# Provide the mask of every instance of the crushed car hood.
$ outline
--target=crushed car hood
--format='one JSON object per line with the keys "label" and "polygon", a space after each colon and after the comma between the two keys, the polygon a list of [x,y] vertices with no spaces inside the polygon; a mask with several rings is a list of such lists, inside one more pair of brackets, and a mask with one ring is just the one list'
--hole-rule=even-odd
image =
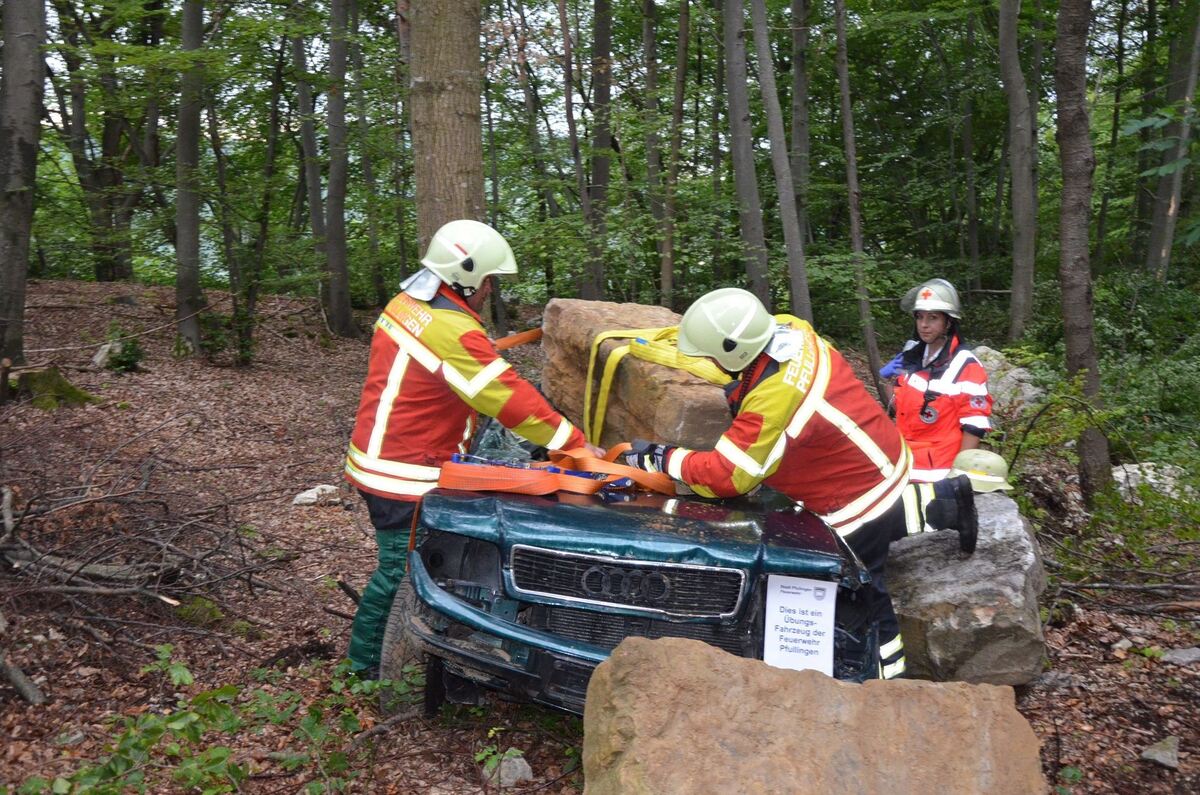
{"label": "crushed car hood", "polygon": [[422,526],[495,542],[506,553],[516,544],[587,554],[753,570],[757,572],[857,579],[858,568],[832,531],[821,520],[770,491],[751,498],[714,502],[692,497],[669,498],[656,495],[583,496],[563,493],[539,497],[513,494],[452,491],[439,489],[424,496],[421,509]]}

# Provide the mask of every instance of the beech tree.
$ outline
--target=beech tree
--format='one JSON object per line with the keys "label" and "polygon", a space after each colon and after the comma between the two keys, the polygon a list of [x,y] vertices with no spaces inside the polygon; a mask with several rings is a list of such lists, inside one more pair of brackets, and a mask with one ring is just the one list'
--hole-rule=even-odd
{"label": "beech tree", "polygon": [[[1055,82],[1058,117],[1057,135],[1062,173],[1062,202],[1060,214],[1060,245],[1059,272],[1061,285],[1067,372],[1072,375],[1082,373],[1084,394],[1095,409],[1100,407],[1100,372],[1094,334],[1092,279],[1089,264],[1089,234],[1094,167],[1095,163],[1088,114],[1085,63],[1091,8],[1090,0],[1061,0],[1057,23]],[[1080,485],[1088,501],[1112,480],[1107,438],[1093,422],[1082,432],[1078,444]]]}
{"label": "beech tree", "polygon": [[176,144],[176,251],[177,267],[175,291],[176,305],[176,328],[179,339],[189,353],[200,351],[201,339],[199,315],[205,304],[200,285],[200,191],[198,176],[200,121],[204,80],[203,64],[199,57],[203,42],[204,12],[202,0],[183,0],[181,25],[183,53],[191,53],[193,59],[182,74]]}
{"label": "beech tree", "polygon": [[45,38],[45,8],[42,0],[4,0],[2,21],[5,41],[0,62],[0,358],[8,358],[18,364],[24,361],[24,306],[40,134],[40,121],[44,88],[44,73],[41,48]]}
{"label": "beech tree", "polygon": [[1009,332],[1009,340],[1016,340],[1022,336],[1032,312],[1035,261],[1036,223],[1032,118],[1027,87],[1020,63],[1018,44],[1018,19],[1020,0],[1000,0],[999,31],[999,52],[1001,75],[1008,104],[1008,146],[1011,180],[1012,253],[1012,271]]}

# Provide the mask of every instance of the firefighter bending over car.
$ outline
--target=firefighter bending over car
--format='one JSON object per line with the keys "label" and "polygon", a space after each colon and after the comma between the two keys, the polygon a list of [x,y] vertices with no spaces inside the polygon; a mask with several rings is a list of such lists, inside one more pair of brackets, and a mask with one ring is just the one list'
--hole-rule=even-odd
{"label": "firefighter bending over car", "polygon": [[352,669],[364,677],[377,677],[383,637],[391,605],[406,568],[407,542],[416,504],[424,493],[436,487],[440,465],[457,452],[468,453],[479,412],[494,418],[523,438],[551,450],[585,447],[584,434],[550,406],[543,396],[502,358],[485,332],[478,314],[494,289],[497,276],[518,273],[509,243],[491,227],[473,220],[455,220],[439,228],[421,262],[424,268],[401,284],[401,292],[392,299],[375,323],[367,374],[346,459],[345,476],[365,498],[378,543],[378,565],[362,594],[352,627],[349,651]]}
{"label": "firefighter bending over car", "polygon": [[764,482],[823,518],[849,545],[871,572],[870,615],[880,628],[880,674],[883,679],[900,676],[905,670],[903,645],[884,575],[889,542],[926,529],[956,528],[963,551],[974,552],[978,524],[970,482],[965,476],[934,483],[925,497],[908,483],[913,458],[899,432],[835,348],[818,336],[807,322],[788,315],[772,317],[755,295],[739,288],[723,288],[699,297],[686,312],[679,327],[678,349],[686,355],[710,358],[736,379],[725,388],[734,420],[710,452],[652,443],[626,454],[626,463],[650,471],[666,472],[704,497],[730,497],[746,493]]}

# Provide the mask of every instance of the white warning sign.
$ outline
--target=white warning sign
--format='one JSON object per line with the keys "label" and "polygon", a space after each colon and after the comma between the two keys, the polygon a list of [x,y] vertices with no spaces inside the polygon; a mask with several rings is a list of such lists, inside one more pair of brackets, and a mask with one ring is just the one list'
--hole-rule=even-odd
{"label": "white warning sign", "polygon": [[833,673],[834,624],[837,584],[832,582],[780,575],[768,575],[763,658],[766,663],[775,667],[799,670],[814,669],[829,675]]}

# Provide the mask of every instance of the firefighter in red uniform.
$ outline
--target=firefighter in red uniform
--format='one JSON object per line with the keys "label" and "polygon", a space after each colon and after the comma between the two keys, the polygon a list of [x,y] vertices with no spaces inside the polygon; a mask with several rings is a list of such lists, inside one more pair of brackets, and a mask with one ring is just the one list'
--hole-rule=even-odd
{"label": "firefighter in red uniform", "polygon": [[852,371],[845,359],[804,321],[787,315],[772,317],[753,294],[737,288],[723,288],[700,297],[686,312],[679,327],[678,348],[684,354],[710,358],[736,378],[727,388],[734,420],[710,452],[658,444],[642,445],[625,457],[628,464],[647,470],[666,472],[704,497],[729,497],[749,492],[762,482],[799,502],[825,520],[846,541],[872,573],[870,612],[880,628],[880,675],[888,679],[904,673],[903,643],[884,577],[889,542],[926,527],[957,529],[963,551],[974,550],[977,527],[973,497],[967,478],[946,480],[924,505],[917,491],[907,486],[912,456],[893,424]]}
{"label": "firefighter in red uniform", "polygon": [[981,363],[963,343],[959,333],[961,307],[958,295],[952,284],[943,279],[933,279],[911,289],[901,303],[902,309],[913,314],[915,325],[914,339],[880,372],[886,378],[897,377],[893,400],[896,424],[914,454],[912,480],[929,482],[947,477],[958,452],[977,448],[983,436],[989,430],[993,398],[988,393],[986,372]]}
{"label": "firefighter in red uniform", "polygon": [[499,354],[483,327],[478,313],[489,297],[497,275],[518,272],[510,246],[495,229],[474,220],[457,220],[440,227],[421,262],[425,268],[405,281],[376,321],[366,378],[345,463],[345,476],[365,497],[378,544],[378,565],[361,597],[352,628],[349,652],[352,669],[371,677],[378,669],[385,626],[398,585],[405,572],[408,535],[417,500],[436,485],[441,465],[455,452],[467,453],[479,413],[486,414],[529,441],[553,450],[586,446],[584,434],[550,406],[536,388],[519,376]]}

